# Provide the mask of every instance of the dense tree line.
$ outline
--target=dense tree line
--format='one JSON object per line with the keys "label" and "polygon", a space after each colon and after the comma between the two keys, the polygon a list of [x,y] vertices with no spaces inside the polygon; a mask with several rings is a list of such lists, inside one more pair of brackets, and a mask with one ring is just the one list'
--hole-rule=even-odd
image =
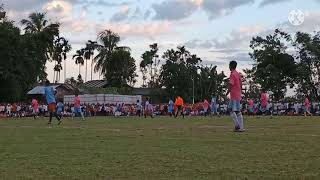
{"label": "dense tree line", "polygon": [[[320,99],[320,33],[310,33],[297,32],[294,36],[277,29],[273,33],[263,37],[253,37],[250,43],[251,53],[249,54],[253,61],[253,67],[243,70],[244,84],[244,97],[259,98],[260,91],[267,91],[271,93],[274,100],[281,100],[286,94],[288,87],[296,87],[296,98],[302,98],[309,95],[313,100]],[[59,36],[59,30],[60,24],[47,21],[45,13],[33,13],[21,21],[22,30],[6,17],[1,7],[0,10],[0,97],[1,101],[13,101],[20,100],[35,84],[47,79],[46,68],[46,63],[52,60],[55,64],[53,71],[55,72],[53,81],[60,82],[60,71],[68,69],[63,64],[67,59],[67,54],[71,51],[71,46],[66,38]],[[183,46],[179,46],[175,49],[167,49],[161,56],[157,42],[153,43],[141,56],[141,61],[138,67],[142,75],[143,86],[155,89],[163,89],[160,94],[164,99],[173,98],[179,95],[189,102],[203,101],[214,95],[220,99],[226,99],[225,95],[228,83],[228,77],[222,72],[217,72],[217,66],[204,66],[201,59],[197,55],[190,52]],[[76,51],[73,57],[75,64],[79,65],[79,74],[77,78],[65,78],[66,82],[78,86],[88,80],[88,61],[91,62],[91,68],[116,88],[127,88],[134,85],[137,80],[137,72],[136,61],[132,56],[130,47],[118,46],[121,39],[117,33],[110,30],[104,30],[97,35],[97,41],[88,40],[84,47]],[[85,64],[84,80],[81,74],[81,68]],[[93,72],[91,71],[91,81]]]}
{"label": "dense tree line", "polygon": [[313,34],[298,32],[293,36],[289,35],[289,34],[278,29],[276,29],[273,34],[268,35],[265,37],[258,36],[253,38],[250,45],[253,51],[250,55],[254,61],[254,65],[253,68],[247,71],[253,83],[263,91],[271,91],[274,100],[279,100],[284,98],[287,91],[288,87],[296,87],[296,98],[301,99],[308,96],[313,100],[320,100],[320,31]]}
{"label": "dense tree line", "polygon": [[1,18],[0,27],[0,82],[1,86],[0,91],[0,97],[1,101],[12,101],[21,100],[25,95],[26,91],[30,89],[36,83],[47,78],[46,69],[46,61],[55,59],[54,56],[56,56],[56,49],[54,42],[59,36],[59,23],[50,23],[44,19],[45,14],[41,13],[31,13],[28,19],[21,20],[21,24],[25,27],[21,31],[16,25],[6,17]]}

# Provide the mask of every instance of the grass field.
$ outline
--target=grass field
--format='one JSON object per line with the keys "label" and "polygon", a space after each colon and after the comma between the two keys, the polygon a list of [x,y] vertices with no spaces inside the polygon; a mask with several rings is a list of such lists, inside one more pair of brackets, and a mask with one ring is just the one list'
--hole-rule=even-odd
{"label": "grass field", "polygon": [[110,118],[100,117],[84,121],[67,119],[58,127],[55,122],[50,126],[46,125],[46,119],[0,119],[0,179],[40,179],[44,180],[51,179],[320,179],[320,117],[310,117],[306,119],[302,117],[276,117],[272,119],[266,118],[246,118],[246,132],[241,134],[233,133],[232,121],[228,117],[220,118],[206,118],[202,117],[181,119],[163,118],[148,119],[128,118]]}

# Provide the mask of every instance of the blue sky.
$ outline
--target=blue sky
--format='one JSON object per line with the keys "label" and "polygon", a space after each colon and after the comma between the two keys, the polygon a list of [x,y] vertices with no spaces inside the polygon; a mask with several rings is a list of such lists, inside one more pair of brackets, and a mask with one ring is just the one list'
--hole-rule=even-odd
{"label": "blue sky", "polygon": [[[148,45],[155,42],[159,44],[161,53],[169,48],[174,48],[179,45],[186,45],[189,50],[202,58],[205,64],[219,65],[217,69],[227,71],[226,65],[229,60],[237,59],[240,63],[240,68],[249,67],[253,63],[248,56],[250,39],[254,36],[272,32],[276,28],[280,28],[292,33],[299,31],[313,32],[320,29],[320,0],[310,0],[306,1],[296,0],[147,0],[33,0],[24,0],[22,4],[20,0],[1,0],[4,4],[10,18],[18,22],[29,13],[35,11],[46,11],[52,21],[58,20],[62,23],[61,34],[71,41],[73,49],[68,58],[67,69],[67,77],[77,76],[78,70],[71,58],[73,53],[84,45],[87,40],[96,40],[97,33],[105,29],[110,29],[120,34],[123,40],[121,44],[129,46],[135,59],[139,65],[141,54],[147,49]],[[299,26],[292,26],[288,20],[289,13],[293,10],[301,10],[305,15],[304,23]],[[47,71],[51,80],[53,72],[53,65],[48,62]],[[99,78],[99,74],[95,74],[95,79]],[[81,72],[84,74],[84,67]],[[137,86],[142,82],[138,81]]]}

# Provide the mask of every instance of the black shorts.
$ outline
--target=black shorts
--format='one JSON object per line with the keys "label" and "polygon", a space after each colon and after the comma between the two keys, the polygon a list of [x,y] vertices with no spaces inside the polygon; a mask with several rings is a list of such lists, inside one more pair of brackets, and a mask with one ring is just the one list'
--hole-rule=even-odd
{"label": "black shorts", "polygon": [[182,110],[182,106],[180,105],[177,106],[178,111],[181,111]]}

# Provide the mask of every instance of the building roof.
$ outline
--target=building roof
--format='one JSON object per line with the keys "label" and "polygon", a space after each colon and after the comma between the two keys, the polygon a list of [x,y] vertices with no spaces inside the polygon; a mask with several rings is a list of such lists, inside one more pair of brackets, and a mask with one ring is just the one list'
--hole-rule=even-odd
{"label": "building roof", "polygon": [[84,86],[91,88],[105,88],[109,86],[109,83],[107,81],[103,80],[93,80],[91,81],[86,81],[88,82],[84,83]]}
{"label": "building roof", "polygon": [[[26,94],[30,95],[43,95],[45,94],[44,90],[45,86],[37,86],[35,87]],[[72,91],[76,88],[69,84],[53,84],[51,85],[50,86],[51,88],[52,86],[54,90],[55,90],[60,87],[62,87],[68,90]]]}
{"label": "building roof", "polygon": [[[44,90],[45,86],[37,86],[35,87],[26,94],[30,95],[41,95],[45,94]],[[53,87],[55,89],[61,85],[52,85],[54,86],[50,86]]]}

